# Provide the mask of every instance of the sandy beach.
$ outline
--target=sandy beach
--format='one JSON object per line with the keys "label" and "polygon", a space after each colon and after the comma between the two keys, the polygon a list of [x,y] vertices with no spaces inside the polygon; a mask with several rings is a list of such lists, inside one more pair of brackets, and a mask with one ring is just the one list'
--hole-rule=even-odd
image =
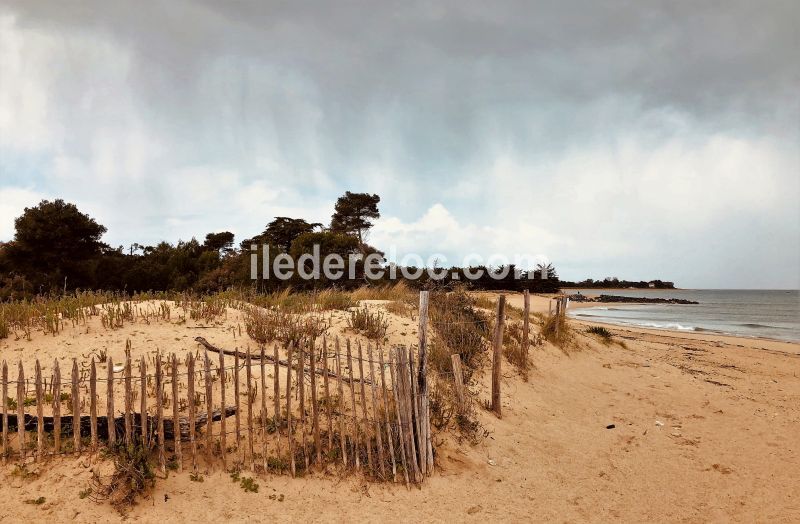
{"label": "sandy beach", "polygon": [[[586,323],[573,321],[574,344],[562,350],[547,343],[531,350],[531,378],[525,383],[514,368],[506,364],[503,375],[503,419],[479,408],[479,419],[489,434],[476,446],[443,437],[437,448],[436,474],[420,488],[367,482],[354,475],[342,478],[334,472],[313,474],[301,479],[269,475],[259,475],[260,493],[245,493],[222,471],[203,471],[204,482],[192,482],[187,471],[159,479],[153,494],[133,507],[126,519],[150,523],[170,519],[191,522],[215,520],[270,521],[276,518],[311,521],[502,521],[563,520],[567,521],[658,520],[699,522],[713,520],[793,522],[800,519],[800,449],[796,443],[800,417],[800,345],[773,341],[609,327],[615,337],[607,345],[585,332]],[[20,476],[11,462],[0,469],[0,516],[17,520],[41,519],[82,522],[122,519],[110,506],[79,498],[95,468],[107,468],[105,461],[86,455],[28,464],[29,475]],[[198,331],[222,345],[243,347],[247,342],[234,333],[239,320],[233,313],[210,330],[164,322],[107,331],[98,326],[71,328],[54,337],[35,333],[30,341],[7,339],[0,342],[2,357],[12,363],[21,358],[28,368],[36,356],[44,360],[69,358],[104,348],[116,359],[122,356],[126,339],[133,340],[133,353],[157,346],[177,350],[196,350],[193,338]],[[409,343],[416,335],[415,325],[407,318],[390,315],[389,341]],[[479,402],[489,398],[488,373],[483,374],[476,392]],[[536,296],[532,301],[532,311],[546,312],[549,298]],[[341,320],[336,320],[331,334],[347,334]],[[509,305],[522,306],[522,295],[509,295]],[[45,496],[41,506],[23,502]]]}

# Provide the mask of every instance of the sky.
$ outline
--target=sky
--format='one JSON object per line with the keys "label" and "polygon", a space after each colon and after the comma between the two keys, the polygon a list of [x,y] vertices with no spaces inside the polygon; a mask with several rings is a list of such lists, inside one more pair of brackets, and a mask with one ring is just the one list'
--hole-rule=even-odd
{"label": "sky", "polygon": [[537,255],[552,262],[563,279],[618,277],[633,280],[661,278],[694,288],[800,288],[800,4],[792,0],[668,2],[658,1],[246,2],[59,2],[0,1],[0,242],[13,239],[13,219],[43,199],[64,198],[108,228],[103,240],[112,246],[203,238],[207,232],[230,230],[241,240],[260,232],[275,215],[328,223],[337,197],[347,191],[379,193],[381,216],[368,238],[377,248],[458,264],[469,254]]}

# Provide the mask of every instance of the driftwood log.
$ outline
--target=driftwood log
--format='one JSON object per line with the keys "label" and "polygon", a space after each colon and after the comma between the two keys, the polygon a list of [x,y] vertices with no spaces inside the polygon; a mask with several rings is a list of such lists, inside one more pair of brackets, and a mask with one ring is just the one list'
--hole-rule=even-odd
{"label": "driftwood log", "polygon": [[[98,438],[107,440],[109,435],[106,416],[97,416],[97,423]],[[61,426],[61,435],[72,436],[73,416],[60,416]],[[125,433],[125,416],[114,417],[114,427],[117,440],[122,439]],[[187,417],[180,417],[179,422],[180,441],[189,441],[189,422]],[[91,416],[80,416],[80,433],[83,438],[91,435]],[[163,418],[165,440],[175,440],[174,424],[172,418]],[[38,431],[38,424],[37,417],[26,413],[24,417],[24,431]],[[158,428],[158,418],[147,415],[147,433],[153,438]],[[52,433],[55,429],[54,416],[43,417],[44,431]],[[206,425],[207,417],[206,412],[195,416],[195,427],[197,431]],[[16,431],[18,427],[18,416],[14,414],[8,414],[8,431]],[[134,412],[133,417],[133,432],[141,435],[141,417]],[[212,421],[220,421],[223,417],[222,411],[217,409],[212,412]],[[225,417],[233,416],[236,412],[236,407],[228,405],[225,409]],[[0,418],[0,430],[2,430],[2,418]]]}
{"label": "driftwood log", "polygon": [[[241,359],[246,359],[248,355],[244,352],[240,352],[235,350],[229,350],[217,347],[208,342],[204,337],[197,336],[194,340],[206,348],[207,350],[232,356],[237,356]],[[262,358],[269,362],[275,363],[275,357],[262,353],[262,355],[255,354],[250,357],[258,362]],[[303,372],[309,375],[312,371],[318,375],[324,375],[325,371],[322,369],[303,367]],[[342,376],[342,380],[349,383],[354,382],[362,382],[365,384],[372,384],[368,379],[352,379]],[[282,359],[278,359],[277,362],[280,366],[289,367],[289,361]],[[332,378],[337,378],[340,376],[328,369],[328,376]],[[299,370],[299,365],[295,364],[291,366],[295,371]]]}

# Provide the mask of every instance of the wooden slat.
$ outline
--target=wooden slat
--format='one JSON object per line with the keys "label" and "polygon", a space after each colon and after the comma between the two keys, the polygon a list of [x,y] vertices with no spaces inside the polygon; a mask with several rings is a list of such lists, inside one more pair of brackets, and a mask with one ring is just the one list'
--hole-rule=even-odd
{"label": "wooden slat", "polygon": [[[410,385],[409,395],[409,400],[412,410],[412,432],[415,439],[415,444],[418,455],[415,455],[415,460],[419,466],[420,472],[424,472],[424,468],[426,456],[424,450],[424,436],[422,432],[419,401],[417,378],[413,346],[408,346],[408,364],[410,375],[406,383]],[[421,479],[417,476],[416,481],[420,483]]]}
{"label": "wooden slat", "polygon": [[21,458],[24,462],[27,453],[26,446],[26,436],[24,422],[24,409],[25,395],[26,393],[24,371],[20,360],[18,367],[17,398],[17,410],[18,416],[17,421],[19,442]]}
{"label": "wooden slat", "polygon": [[261,426],[262,454],[264,472],[267,471],[267,411],[266,375],[265,348],[262,344],[260,354],[260,374],[261,396]]}
{"label": "wooden slat", "polygon": [[[293,431],[292,422],[291,399],[291,375],[292,365],[287,366],[286,379],[286,408],[287,426],[288,450],[290,457],[291,476],[295,478],[296,472],[296,468],[293,444]],[[287,360],[291,363],[292,359],[292,346],[290,343],[287,350],[288,352]]]}
{"label": "wooden slat", "polygon": [[346,420],[345,413],[346,410],[344,402],[343,384],[341,378],[342,374],[341,357],[339,338],[336,336],[335,343],[336,367],[338,396],[337,403],[337,407],[339,414],[340,446],[341,450],[343,466],[347,466],[348,461],[345,424]]}
{"label": "wooden slat", "polygon": [[[219,354],[219,369],[218,371],[220,383],[220,388],[221,408],[223,412],[226,408],[226,375],[224,361],[224,355],[221,351]],[[226,422],[226,417],[222,417],[220,421],[220,445],[223,468],[227,470],[227,445]]]}
{"label": "wooden slat", "polygon": [[158,450],[158,454],[159,466],[162,474],[166,473],[165,444],[164,417],[163,405],[164,399],[163,377],[162,372],[162,365],[160,353],[157,353],[156,358],[155,380],[156,392],[157,420]]}
{"label": "wooden slat", "polygon": [[190,450],[192,471],[196,473],[197,465],[197,454],[195,434],[196,430],[195,425],[195,393],[194,386],[195,376],[194,355],[190,352],[187,358],[187,391],[188,407],[189,429]]}
{"label": "wooden slat", "polygon": [[132,415],[132,375],[130,350],[126,350],[125,355],[124,378],[124,406],[125,412],[124,416],[125,430],[125,444],[129,446],[132,441],[132,428],[133,424]]}
{"label": "wooden slat", "polygon": [[[54,359],[53,378],[53,382],[52,386],[53,392],[53,406],[54,428],[54,452],[59,455],[61,451],[61,377],[59,364],[57,359]],[[3,397],[5,399],[5,393]]]}
{"label": "wooden slat", "polygon": [[[180,431],[177,429],[180,428],[179,407],[178,374],[177,358],[173,352],[171,360],[172,401],[173,407],[173,444],[177,465],[179,471],[183,469],[182,458],[182,447],[180,437]],[[224,402],[223,407],[224,410]]]}
{"label": "wooden slat", "polygon": [[306,421],[305,412],[305,353],[302,341],[298,346],[298,357],[299,361],[298,370],[298,386],[299,396],[300,418],[300,425],[302,452],[305,469],[307,472],[309,465],[309,461],[307,453],[306,432],[305,419]]}
{"label": "wooden slat", "polygon": [[316,455],[316,464],[321,466],[321,444],[319,422],[319,411],[317,393],[315,348],[313,338],[309,344],[309,366],[311,370],[310,375],[311,398],[312,408],[312,426]]}
{"label": "wooden slat", "polygon": [[80,393],[78,383],[79,374],[77,360],[73,358],[72,374],[71,378],[72,386],[72,417],[73,421],[72,425],[74,450],[77,455],[81,452],[80,423]]}
{"label": "wooden slat", "polygon": [[406,453],[406,441],[403,421],[401,404],[399,398],[399,386],[395,370],[397,366],[394,351],[390,351],[390,360],[389,364],[395,408],[395,413],[398,426],[398,432],[403,470],[406,487],[409,485],[409,476]]}
{"label": "wooden slat", "polygon": [[5,359],[2,364],[2,398],[0,399],[2,402],[2,444],[3,464],[7,463],[8,451],[9,453],[8,444],[9,440],[8,435],[8,368]]}
{"label": "wooden slat", "polygon": [[359,436],[359,428],[357,411],[356,406],[355,394],[353,378],[353,366],[350,340],[349,337],[346,341],[346,349],[349,372],[349,383],[351,402],[353,425],[353,435],[352,439],[354,454],[354,462],[356,469],[360,469]]}
{"label": "wooden slat", "polygon": [[375,472],[372,453],[371,440],[369,436],[369,421],[367,411],[367,403],[364,379],[365,377],[363,365],[363,355],[362,346],[359,340],[357,347],[358,347],[358,359],[359,369],[360,387],[361,389],[360,394],[364,431],[364,441],[366,448],[368,460],[369,474],[373,476]]}
{"label": "wooden slat", "polygon": [[[97,408],[97,384],[96,363],[94,357],[92,357],[90,365],[90,392],[90,422],[91,448],[93,452],[97,452],[98,447]],[[54,390],[54,400],[59,396]]]}
{"label": "wooden slat", "polygon": [[116,434],[114,422],[114,388],[113,361],[110,355],[107,360],[107,416],[106,421],[107,425],[108,443],[109,447],[113,448],[116,442]]}
{"label": "wooden slat", "polygon": [[140,433],[143,449],[149,449],[150,443],[150,430],[148,427],[147,404],[147,367],[145,355],[144,355],[140,357],[139,365],[140,387],[140,414],[139,412]]}
{"label": "wooden slat", "polygon": [[409,347],[406,354],[406,347],[401,348],[402,357],[400,369],[400,375],[402,376],[403,392],[403,402],[406,408],[407,414],[406,427],[409,429],[407,435],[410,442],[410,462],[415,481],[417,483],[421,482],[421,476],[419,464],[417,442],[414,432],[416,428],[415,423],[415,419],[414,406],[416,405],[413,392],[414,388],[413,384],[414,370],[413,362],[411,359],[413,356],[413,348]]}
{"label": "wooden slat", "polygon": [[254,433],[253,420],[253,398],[252,375],[251,354],[249,346],[247,349],[246,364],[247,392],[247,423],[248,445],[248,452],[250,463],[251,471],[255,471],[254,448]]}
{"label": "wooden slat", "polygon": [[[210,358],[206,349],[204,356],[204,378],[206,397],[205,402],[206,400],[206,452],[207,460],[211,460],[213,452],[212,448],[213,440],[213,419],[212,415],[213,411],[213,385],[211,371]],[[224,413],[224,404],[221,407]]]}
{"label": "wooden slat", "polygon": [[36,358],[35,367],[35,380],[37,411],[37,461],[41,462],[44,458],[45,450],[44,425],[44,416],[43,412],[44,402],[42,384],[41,366],[39,360]]}
{"label": "wooden slat", "polygon": [[332,451],[333,445],[333,425],[332,408],[329,387],[329,369],[327,343],[326,337],[323,337],[322,351],[324,394],[326,411],[328,426],[328,448],[329,452]]}
{"label": "wooden slat", "polygon": [[383,350],[379,347],[377,351],[379,360],[381,385],[381,391],[383,414],[392,467],[393,481],[397,483],[397,472],[393,438],[390,422],[391,418],[386,388],[386,377]]}
{"label": "wooden slat", "polygon": [[279,357],[277,344],[273,346],[274,360],[273,359],[274,371],[273,369],[274,376],[274,381],[273,385],[274,391],[274,419],[276,430],[276,452],[279,457],[280,455],[280,446],[281,434],[280,430],[281,426],[280,399],[279,368],[278,355]]}
{"label": "wooden slat", "polygon": [[381,433],[382,433],[378,402],[376,390],[373,353],[371,344],[368,344],[368,354],[370,377],[370,381],[372,404],[372,412],[375,432],[376,436],[378,468],[382,480],[386,480],[384,452]]}

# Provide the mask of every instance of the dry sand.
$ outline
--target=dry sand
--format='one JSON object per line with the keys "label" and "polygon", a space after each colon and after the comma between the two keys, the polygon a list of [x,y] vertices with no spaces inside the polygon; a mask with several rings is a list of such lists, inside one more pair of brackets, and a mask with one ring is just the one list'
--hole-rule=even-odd
{"label": "dry sand", "polygon": [[[158,483],[152,496],[133,507],[126,519],[143,522],[174,521],[376,521],[515,521],[548,520],[571,521],[643,520],[800,522],[800,345],[781,342],[609,327],[618,343],[605,344],[583,333],[585,323],[570,321],[577,333],[573,347],[565,350],[546,344],[531,351],[532,373],[526,384],[508,363],[504,367],[502,420],[480,409],[480,418],[490,435],[476,446],[448,441],[439,447],[437,473],[420,489],[368,483],[355,476],[315,475],[301,479],[269,475],[258,478],[260,493],[246,493],[222,471],[204,473],[204,483],[190,481],[188,473],[173,474]],[[248,337],[239,337],[235,311],[219,326],[201,330],[192,323],[135,323],[115,331],[104,330],[95,319],[88,327],[68,328],[56,337],[34,334],[32,341],[0,340],[0,357],[14,363],[20,358],[30,370],[35,358],[69,360],[104,348],[119,362],[127,338],[132,340],[134,352],[155,350],[186,351],[197,349],[193,336],[201,335],[225,347],[246,347]],[[122,520],[110,506],[78,498],[87,485],[92,467],[106,467],[85,456],[29,465],[30,478],[15,477],[13,464],[0,468],[0,519],[6,522],[37,520],[92,522]],[[417,335],[413,320],[393,316],[389,342],[412,342]],[[547,311],[547,297],[533,297],[533,311]],[[480,401],[490,397],[485,377],[477,393]],[[343,333],[343,316],[338,314],[333,332]],[[46,498],[42,505],[25,504],[26,499]],[[521,306],[521,296],[509,296],[511,305]]]}

